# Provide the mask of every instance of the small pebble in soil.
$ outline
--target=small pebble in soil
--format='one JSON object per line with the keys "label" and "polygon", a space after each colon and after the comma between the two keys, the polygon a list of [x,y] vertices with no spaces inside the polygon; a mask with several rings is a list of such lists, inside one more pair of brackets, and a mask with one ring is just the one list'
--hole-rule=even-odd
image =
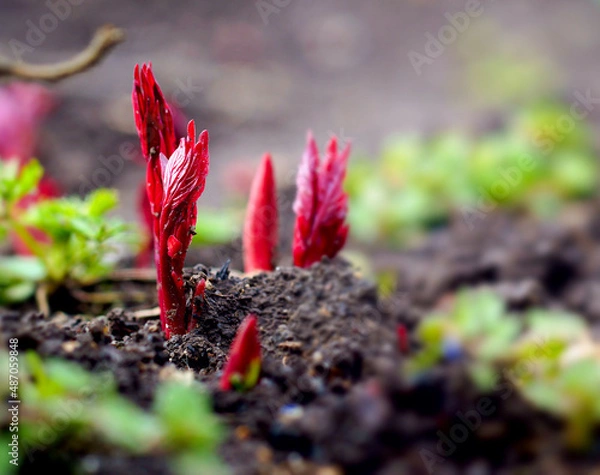
{"label": "small pebble in soil", "polygon": [[289,404],[282,406],[279,410],[278,419],[282,424],[286,425],[296,421],[302,418],[304,411],[302,407],[296,404]]}
{"label": "small pebble in soil", "polygon": [[463,349],[460,343],[456,339],[450,338],[446,338],[443,343],[443,354],[446,361],[455,361],[460,359],[463,355]]}

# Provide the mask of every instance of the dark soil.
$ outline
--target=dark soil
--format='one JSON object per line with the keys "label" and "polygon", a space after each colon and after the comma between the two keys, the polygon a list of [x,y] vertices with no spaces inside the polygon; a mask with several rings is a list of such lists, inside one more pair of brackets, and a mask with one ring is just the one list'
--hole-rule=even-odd
{"label": "dark soil", "polygon": [[[73,360],[93,370],[110,369],[115,375],[122,393],[145,408],[151,403],[156,383],[177,368],[192,370],[213,394],[214,408],[231,429],[220,453],[236,473],[350,474],[445,473],[591,473],[600,466],[600,433],[587,453],[572,453],[561,443],[562,423],[526,404],[507,382],[495,393],[481,394],[469,380],[462,361],[446,362],[418,382],[409,382],[402,373],[402,356],[396,342],[396,325],[403,322],[411,332],[422,317],[432,310],[447,303],[458,288],[486,285],[497,291],[515,311],[535,306],[569,309],[581,313],[600,334],[600,227],[591,209],[579,214],[575,224],[540,225],[519,217],[490,217],[469,230],[462,223],[439,233],[415,250],[374,257],[374,265],[393,270],[399,275],[390,299],[378,299],[376,288],[341,259],[318,264],[309,269],[283,268],[244,279],[200,265],[186,271],[190,289],[201,276],[209,278],[201,317],[193,333],[165,342],[157,319],[136,320],[129,311],[115,310],[91,321],[59,314],[48,320],[35,315],[5,314],[0,322],[3,338],[18,337],[22,348]],[[217,382],[230,345],[241,320],[249,313],[257,314],[264,359],[260,384],[246,394],[218,391]],[[146,461],[155,471],[144,471],[144,461],[100,456],[97,473],[155,473],[165,460]],[[461,444],[449,445],[447,437],[464,415],[476,426]],[[43,453],[29,470],[44,466]],[[411,339],[412,352],[419,343]]]}

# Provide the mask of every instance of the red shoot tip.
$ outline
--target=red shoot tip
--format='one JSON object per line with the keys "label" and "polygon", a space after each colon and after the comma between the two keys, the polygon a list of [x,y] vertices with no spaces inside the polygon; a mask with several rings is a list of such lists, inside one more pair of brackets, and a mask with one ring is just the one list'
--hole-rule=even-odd
{"label": "red shoot tip", "polygon": [[253,180],[245,220],[243,236],[243,245],[245,272],[250,272],[260,270],[273,271],[278,240],[278,213],[276,187],[271,157],[269,154],[265,154],[258,170]]}
{"label": "red shoot tip", "polygon": [[308,267],[325,256],[332,258],[341,250],[345,243],[349,228],[345,221],[348,208],[348,195],[343,191],[343,186],[350,149],[348,144],[342,152],[338,152],[337,138],[333,137],[329,142],[324,160],[320,162],[318,148],[312,135],[309,131],[307,146],[301,161],[297,178],[297,193],[293,208],[296,216],[293,244],[293,253],[294,265],[301,267]]}
{"label": "red shoot tip", "polygon": [[240,325],[230,349],[228,359],[221,378],[219,386],[221,390],[228,391],[232,389],[239,390],[248,390],[254,387],[257,383],[259,379],[261,366],[261,348],[258,336],[257,323],[257,319],[255,315],[248,315]]}
{"label": "red shoot tip", "polygon": [[153,156],[158,156],[161,152],[168,157],[173,153],[177,146],[171,109],[154,77],[151,64],[145,64],[141,66],[136,65],[134,69],[134,82],[132,96],[135,123],[139,136],[143,154],[147,160]]}
{"label": "red shoot tip", "polygon": [[410,353],[410,345],[406,326],[402,324],[398,324],[397,329],[397,338],[398,348],[402,354],[406,355]]}
{"label": "red shoot tip", "polygon": [[135,123],[140,141],[142,153],[148,163],[146,191],[140,205],[140,212],[144,229],[150,229],[149,237],[138,258],[138,264],[143,265],[148,261],[158,240],[158,230],[153,226],[148,227],[148,214],[153,222],[153,216],[157,215],[162,199],[162,186],[160,182],[160,155],[171,156],[177,147],[172,111],[153,75],[151,64],[135,65],[132,99]]}

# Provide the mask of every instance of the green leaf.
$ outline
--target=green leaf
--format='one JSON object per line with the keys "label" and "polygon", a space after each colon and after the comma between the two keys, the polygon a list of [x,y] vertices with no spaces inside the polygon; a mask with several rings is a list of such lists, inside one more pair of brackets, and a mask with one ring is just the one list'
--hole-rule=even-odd
{"label": "green leaf", "polygon": [[199,388],[197,384],[188,385],[174,382],[167,382],[159,387],[156,394],[154,410],[164,425],[166,432],[166,439],[169,447],[189,447],[198,450],[212,450],[221,439],[222,431],[218,419],[213,415],[210,400],[207,394]]}
{"label": "green leaf", "polygon": [[565,341],[574,340],[582,337],[587,334],[587,326],[584,320],[580,316],[564,312],[558,312],[539,309],[529,311],[526,317],[527,324],[530,330],[531,334],[539,340],[559,339]]}
{"label": "green leaf", "polygon": [[35,282],[43,279],[46,275],[45,270],[41,262],[38,258],[29,256],[4,256],[0,258],[0,284],[8,282],[23,281],[33,281]]}
{"label": "green leaf", "polygon": [[224,244],[229,243],[240,235],[241,217],[238,213],[226,210],[216,211],[199,208],[196,227],[196,233],[193,238],[192,245],[198,246]]}
{"label": "green leaf", "polygon": [[93,424],[107,441],[135,454],[141,454],[146,453],[154,447],[160,447],[161,443],[162,431],[160,425],[156,419],[147,414],[132,402],[120,397],[112,397],[94,404],[90,411],[89,416]]}
{"label": "green leaf", "polygon": [[231,473],[229,469],[222,460],[218,458],[215,454],[207,453],[198,454],[193,452],[185,452],[185,453],[174,458],[172,462],[172,466],[175,474],[180,475],[196,475],[200,474],[221,475],[226,475]]}
{"label": "green leaf", "polygon": [[24,165],[21,169],[19,177],[12,195],[12,200],[17,200],[34,191],[37,187],[44,173],[43,167],[41,165],[38,161],[32,159]]}
{"label": "green leaf", "polygon": [[90,216],[98,217],[103,215],[117,206],[119,201],[117,190],[103,189],[97,189],[88,195],[87,200],[86,199]]}
{"label": "green leaf", "polygon": [[117,204],[117,194],[109,190],[97,190],[84,199],[70,197],[42,201],[29,208],[22,218],[27,225],[38,229],[42,229],[51,242],[44,246],[38,256],[47,269],[49,280],[59,284],[68,278],[84,284],[109,272],[115,263],[114,255],[118,245],[128,244],[128,227],[119,220],[107,218],[106,213]]}

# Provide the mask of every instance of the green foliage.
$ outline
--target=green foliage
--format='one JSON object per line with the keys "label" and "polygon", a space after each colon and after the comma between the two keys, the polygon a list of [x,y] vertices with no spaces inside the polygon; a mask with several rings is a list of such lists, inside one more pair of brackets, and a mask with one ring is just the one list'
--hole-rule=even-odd
{"label": "green foliage", "polygon": [[586,125],[570,115],[568,107],[554,103],[542,103],[526,110],[512,119],[503,130],[474,139],[457,134],[447,134],[428,139],[414,137],[393,139],[386,144],[378,161],[366,160],[351,160],[346,186],[350,196],[349,217],[354,237],[369,242],[384,241],[392,245],[402,245],[436,226],[447,222],[456,214],[475,223],[497,208],[523,209],[544,217],[554,216],[566,202],[591,196],[597,187],[599,171],[590,133]]}
{"label": "green foliage", "polygon": [[409,371],[420,372],[442,361],[448,353],[457,351],[461,354],[475,356],[468,361],[472,377],[480,383],[483,390],[488,390],[496,381],[491,376],[494,372],[495,363],[507,355],[512,345],[522,330],[522,323],[517,317],[507,314],[503,302],[494,294],[488,291],[459,293],[450,312],[434,314],[426,318],[419,327],[417,333],[423,347],[409,364]]}
{"label": "green foliage", "polygon": [[600,423],[600,345],[592,340],[585,322],[578,316],[566,313],[535,309],[521,316],[508,313],[501,299],[489,291],[465,291],[458,295],[452,309],[445,313],[434,314],[424,319],[417,330],[423,348],[407,363],[407,370],[415,377],[446,360],[462,357],[474,382],[484,392],[492,391],[502,376],[516,386],[522,396],[539,408],[566,420],[567,440],[571,446],[581,448],[589,443],[592,432]]}
{"label": "green foliage", "polygon": [[35,190],[43,175],[43,169],[37,160],[31,160],[19,169],[19,161],[0,161],[0,162],[0,201],[2,205],[3,214],[7,212],[5,206],[11,206],[19,200]]}
{"label": "green foliage", "polygon": [[242,222],[240,213],[234,210],[228,210],[226,209],[217,211],[205,209],[198,209],[198,215],[196,227],[196,233],[193,238],[192,245],[199,246],[226,244],[230,242],[239,236],[239,231]]}
{"label": "green foliage", "polygon": [[[182,475],[193,472],[185,471],[190,461],[207,470],[215,470],[207,473],[224,473],[223,466],[215,454],[216,448],[222,437],[223,431],[218,420],[212,412],[209,398],[198,383],[164,382],[157,387],[155,405],[149,413],[118,393],[113,377],[107,373],[90,373],[77,365],[63,360],[52,360],[42,361],[36,353],[28,352],[19,362],[19,396],[21,400],[19,425],[20,457],[26,457],[38,450],[48,450],[54,447],[77,447],[77,452],[68,457],[75,461],[83,446],[88,453],[124,452],[133,455],[146,455],[163,453],[169,457],[173,466]],[[7,381],[8,356],[5,352],[0,352],[0,376]],[[8,430],[0,438],[7,436]]]}
{"label": "green foliage", "polygon": [[108,218],[106,214],[118,204],[118,197],[114,190],[98,189],[83,199],[72,197],[41,201],[27,210],[22,218],[24,224],[43,231],[49,239],[49,244],[40,243],[42,253],[37,255],[47,268],[49,277],[53,282],[61,282],[68,278],[83,283],[107,274],[113,266],[106,258],[115,250],[114,246],[115,238],[124,236],[127,227],[119,221]]}
{"label": "green foliage", "polygon": [[97,190],[85,198],[49,198],[37,199],[36,194],[38,184],[43,175],[43,169],[37,161],[32,160],[20,167],[17,161],[0,161],[0,238],[5,238],[10,234],[15,235],[32,254],[28,257],[4,257],[0,259],[0,304],[19,302],[30,297],[38,284],[43,283],[50,289],[69,280],[84,284],[104,275],[112,269],[111,255],[116,249],[116,244],[126,240],[126,226],[119,221],[108,217],[107,213],[118,204],[117,192],[103,189]]}
{"label": "green foliage", "polygon": [[5,256],[0,259],[0,302],[19,302],[27,299],[35,292],[36,284],[46,278],[46,269],[40,260],[36,257],[20,256]]}

